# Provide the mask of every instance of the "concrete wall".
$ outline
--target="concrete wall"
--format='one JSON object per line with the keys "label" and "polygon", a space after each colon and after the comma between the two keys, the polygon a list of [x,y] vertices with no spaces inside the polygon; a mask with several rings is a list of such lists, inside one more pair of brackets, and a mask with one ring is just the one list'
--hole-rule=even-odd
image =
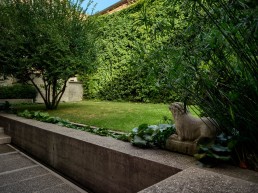
{"label": "concrete wall", "polygon": [[[77,80],[77,77],[73,77],[68,80],[68,81],[66,89],[61,99],[61,102],[74,102],[81,101],[83,98],[83,88],[82,83]],[[9,86],[17,82],[16,79],[9,77],[8,78],[4,80],[0,78],[0,86]],[[42,98],[38,93],[37,96],[35,100],[36,103],[44,103],[43,99]],[[42,85],[43,87],[43,82],[41,78],[35,78],[34,80],[37,85]],[[44,94],[44,90],[42,87],[42,91]],[[10,101],[13,102],[15,101]]]}
{"label": "concrete wall", "polygon": [[140,151],[136,155],[137,149],[132,150],[133,148],[130,144],[107,137],[102,137],[84,132],[62,127],[55,125],[17,117],[14,115],[6,115],[2,114],[0,117],[0,126],[4,126],[6,134],[12,136],[12,143],[21,148],[38,159],[77,182],[88,189],[94,192],[104,193],[108,192],[113,193],[122,193],[136,192],[148,187],[180,171],[179,169],[147,159],[142,158],[144,151]]}
{"label": "concrete wall", "polygon": [[[77,80],[76,76],[75,78],[71,78],[69,79],[67,84],[66,89],[61,99],[61,102],[72,102],[81,101],[83,98],[83,87],[81,82],[77,81]],[[36,103],[44,103],[44,102],[41,96],[38,94],[35,100]],[[36,84],[39,85],[43,85],[43,82],[41,78],[36,78],[35,81]],[[44,93],[44,89],[41,89],[43,93]]]}
{"label": "concrete wall", "polygon": [[0,86],[5,86],[12,85],[15,81],[15,79],[11,77],[9,77],[6,79],[5,79],[2,77],[0,77]]}
{"label": "concrete wall", "polygon": [[121,0],[116,3],[110,6],[99,12],[97,13],[100,14],[111,14],[115,12],[119,11],[127,7],[131,4],[137,0]]}

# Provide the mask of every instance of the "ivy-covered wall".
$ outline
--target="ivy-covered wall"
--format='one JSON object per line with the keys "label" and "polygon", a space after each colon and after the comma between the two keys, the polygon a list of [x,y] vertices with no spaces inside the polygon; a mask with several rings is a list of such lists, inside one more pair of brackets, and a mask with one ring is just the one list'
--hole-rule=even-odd
{"label": "ivy-covered wall", "polygon": [[[169,37],[166,33],[166,28],[171,28],[171,21],[167,21],[172,10],[164,6],[161,0],[151,1],[145,2],[141,0],[128,8],[110,15],[99,16],[97,20],[99,27],[99,39],[96,43],[98,48],[97,61],[98,69],[93,75],[81,77],[84,83],[84,98],[95,98],[107,100],[119,100],[149,102],[164,102],[176,100],[176,96],[171,89],[166,80],[168,72],[165,67],[168,61],[172,59],[171,51],[169,55],[164,48],[164,43],[169,42]],[[158,52],[163,55],[164,62],[155,57]],[[155,51],[155,56],[151,57],[148,53]],[[157,72],[151,73],[150,68]]]}

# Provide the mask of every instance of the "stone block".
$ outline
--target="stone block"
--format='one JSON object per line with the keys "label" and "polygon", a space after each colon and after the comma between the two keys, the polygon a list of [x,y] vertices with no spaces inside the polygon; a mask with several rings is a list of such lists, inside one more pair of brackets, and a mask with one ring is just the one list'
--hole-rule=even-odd
{"label": "stone block", "polygon": [[[53,168],[60,173],[84,187],[93,192],[106,193],[110,192],[114,193],[127,192],[137,192],[154,184],[180,171],[180,169],[173,167],[154,161],[142,158],[141,156],[147,153],[145,150],[137,150],[139,157],[135,152],[135,148],[127,143],[110,138],[93,135],[89,133],[75,130],[55,125],[22,118],[11,115],[6,115],[9,117],[14,117],[14,119],[5,118],[0,115],[0,125],[5,127],[5,132],[12,137],[12,143],[32,155],[37,159]],[[5,161],[4,165],[8,165]],[[13,164],[8,168],[13,167]]]}
{"label": "stone block", "polygon": [[197,153],[197,144],[193,142],[185,141],[181,141],[174,139],[171,136],[167,139],[166,144],[166,149],[170,151],[177,152],[190,155],[195,155],[193,154]]}

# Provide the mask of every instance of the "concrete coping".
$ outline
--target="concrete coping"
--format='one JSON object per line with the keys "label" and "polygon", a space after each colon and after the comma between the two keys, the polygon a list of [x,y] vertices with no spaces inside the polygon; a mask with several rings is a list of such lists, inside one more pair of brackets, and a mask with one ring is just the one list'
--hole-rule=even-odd
{"label": "concrete coping", "polygon": [[258,192],[258,184],[250,182],[240,179],[224,175],[198,168],[191,167],[176,174],[154,185],[149,187],[144,190],[140,191],[140,193],[180,193],[178,192],[187,193],[226,193],[224,192],[233,193],[251,193]]}

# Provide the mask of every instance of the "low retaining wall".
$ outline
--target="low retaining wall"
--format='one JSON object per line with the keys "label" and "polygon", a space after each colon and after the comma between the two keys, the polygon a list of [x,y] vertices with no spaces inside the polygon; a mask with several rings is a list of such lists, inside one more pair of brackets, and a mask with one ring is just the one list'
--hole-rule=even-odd
{"label": "low retaining wall", "polygon": [[97,193],[131,193],[141,191],[141,193],[174,193],[183,192],[216,193],[220,192],[237,193],[249,193],[258,192],[258,172],[248,170],[244,170],[230,166],[224,166],[220,168],[201,169],[196,167],[196,162],[192,157],[161,150],[139,149],[127,143],[113,139],[109,137],[103,137],[51,124],[44,123],[7,114],[0,114],[0,126],[5,127],[5,132],[12,137],[12,143],[21,148],[38,159],[73,180],[80,184],[87,189]]}
{"label": "low retaining wall", "polygon": [[143,155],[145,151],[131,146],[130,144],[107,137],[103,137],[84,132],[62,127],[55,125],[22,118],[12,115],[0,114],[0,126],[5,127],[5,133],[12,137],[12,143],[21,148],[41,161],[52,167],[93,192],[106,193],[104,192],[116,193],[137,192],[181,171],[180,169],[156,162],[149,159],[144,159]]}
{"label": "low retaining wall", "polygon": [[33,99],[0,99],[0,103],[5,103],[7,101],[12,104],[15,103],[33,103]]}

